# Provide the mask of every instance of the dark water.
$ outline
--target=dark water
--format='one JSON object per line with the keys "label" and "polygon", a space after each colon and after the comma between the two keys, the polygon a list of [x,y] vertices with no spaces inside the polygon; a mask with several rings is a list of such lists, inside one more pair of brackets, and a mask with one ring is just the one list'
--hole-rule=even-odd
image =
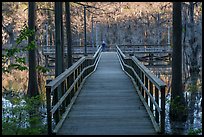
{"label": "dark water", "polygon": [[[169,116],[169,108],[170,106],[168,102],[166,102],[166,124],[165,128],[166,134],[175,135],[188,135],[190,131],[194,131],[198,129],[202,129],[202,109],[201,105],[202,93],[202,87],[200,86],[194,94],[191,93],[193,92],[188,91],[186,87],[185,90],[185,94],[184,92],[185,98],[188,104],[188,108],[192,107],[191,108],[193,109],[189,109],[189,113],[188,118],[186,122],[171,122]],[[170,100],[171,96],[171,75],[172,77],[171,70],[171,66],[168,65],[168,63],[164,62],[163,63],[164,64],[166,64],[166,68],[165,66],[157,66],[157,64],[155,64],[155,67],[151,65],[151,66],[148,67],[147,62],[143,62],[156,76],[160,78],[167,84],[167,88],[166,91],[167,91],[166,95],[166,99],[169,100]],[[197,78],[197,83],[202,83],[202,78],[200,73]],[[186,84],[185,87],[192,83],[191,80],[192,79],[189,79]],[[192,105],[192,101],[192,97],[190,97],[194,95],[195,96],[193,99],[193,100],[195,103],[196,104]],[[159,61],[158,64],[162,64],[162,63],[162,61]],[[203,132],[198,133],[201,135],[202,133]],[[168,89],[169,87],[169,91]]]}
{"label": "dark water", "polygon": [[[165,121],[166,125],[165,128],[166,134],[175,135],[185,135],[189,134],[189,130],[191,129],[194,130],[198,129],[202,129],[202,110],[201,106],[202,92],[202,87],[197,89],[195,96],[195,103],[191,112],[189,112],[188,118],[186,122],[181,123],[177,122],[171,122],[169,116],[169,106],[170,106],[168,102],[166,102],[166,117]],[[170,100],[171,96],[171,88],[170,90],[171,84],[171,67],[167,62],[163,62],[161,61],[154,64],[150,67],[147,66],[156,76],[160,78],[167,84],[166,95],[166,100]],[[12,107],[12,104],[2,96],[2,106],[3,110],[5,108]],[[41,111],[43,116],[42,119],[44,124],[48,124],[46,122],[46,116],[47,118],[46,111],[46,106],[42,106],[42,108],[38,111]],[[184,94],[189,106],[190,106],[191,100],[191,92],[187,91],[187,89],[184,90],[186,90]],[[12,114],[9,112],[4,112],[2,111],[2,116],[4,117],[8,117],[6,116],[12,117]],[[198,82],[202,83],[202,79],[201,74],[197,77]],[[187,82],[185,87],[189,86],[188,85],[188,84],[192,84],[190,78]],[[163,64],[164,65],[156,66],[159,64]],[[201,132],[200,135],[202,134]]]}

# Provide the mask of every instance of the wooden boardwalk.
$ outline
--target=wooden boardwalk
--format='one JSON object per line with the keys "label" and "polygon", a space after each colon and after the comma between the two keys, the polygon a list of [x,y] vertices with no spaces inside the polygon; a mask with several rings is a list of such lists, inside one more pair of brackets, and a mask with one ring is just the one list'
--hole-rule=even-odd
{"label": "wooden boardwalk", "polygon": [[125,74],[121,68],[118,57],[116,52],[102,52],[100,60],[98,66],[96,70],[91,76],[87,78],[78,96],[69,113],[62,126],[59,130],[57,134],[64,135],[127,135],[132,134],[136,135],[141,134],[156,134],[155,130],[148,114],[147,113],[145,108],[140,100],[138,95],[129,77]]}

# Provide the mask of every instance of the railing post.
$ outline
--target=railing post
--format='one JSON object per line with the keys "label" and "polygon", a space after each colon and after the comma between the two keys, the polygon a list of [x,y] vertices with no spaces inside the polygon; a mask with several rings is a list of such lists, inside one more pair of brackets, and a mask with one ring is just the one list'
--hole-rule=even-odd
{"label": "railing post", "polygon": [[47,120],[48,130],[47,128],[48,135],[51,135],[52,133],[52,113],[50,112],[51,110],[51,94],[50,96],[51,92],[51,87],[46,87],[46,95],[47,109]]}
{"label": "railing post", "polygon": [[165,131],[165,86],[160,88],[162,89],[160,90],[161,94],[161,110],[162,108],[161,115],[161,133],[163,134]]}
{"label": "railing post", "polygon": [[[79,74],[79,66],[76,70],[77,74],[76,72],[76,78],[78,78]],[[76,83],[76,88],[77,86],[76,92],[78,90],[79,84],[79,79]]]}
{"label": "railing post", "polygon": [[[82,63],[79,67],[79,76],[82,72]],[[79,81],[79,87],[81,84],[82,80],[82,76],[80,76]]]}
{"label": "railing post", "polygon": [[[57,103],[59,99],[59,95],[58,91],[60,90],[60,86],[58,86],[54,91],[53,95],[53,99],[52,106],[53,106]],[[60,109],[59,111],[60,108],[58,108],[53,115],[55,122],[56,123],[60,122],[59,121],[60,115],[59,117],[60,113]]]}
{"label": "railing post", "polygon": [[[74,83],[77,77],[77,76],[76,72],[77,74],[76,70],[78,69],[74,70]],[[77,83],[75,83],[74,88],[74,95],[77,90]]]}
{"label": "railing post", "polygon": [[[159,107],[159,93],[157,87],[155,85],[155,100]],[[158,124],[159,122],[159,111],[158,113],[157,109],[155,109],[155,115],[156,119],[155,119]]]}
{"label": "railing post", "polygon": [[[141,71],[140,70],[141,74],[141,79],[143,85],[144,83],[144,73]],[[144,89],[141,84],[141,90],[143,98],[144,98],[145,94],[144,96]]]}
{"label": "railing post", "polygon": [[[58,98],[61,98],[65,93],[66,92],[65,87],[65,82],[64,80],[61,84],[61,96]],[[63,114],[65,112],[66,104],[65,100],[64,102],[63,100],[61,111]]]}
{"label": "railing post", "polygon": [[[149,81],[147,76],[145,74],[145,86],[149,91],[148,85],[148,81]],[[148,96],[146,92],[145,93],[145,100],[148,105]]]}
{"label": "railing post", "polygon": [[[153,84],[150,80],[150,93],[153,97]],[[150,100],[150,109],[153,114],[153,104]]]}

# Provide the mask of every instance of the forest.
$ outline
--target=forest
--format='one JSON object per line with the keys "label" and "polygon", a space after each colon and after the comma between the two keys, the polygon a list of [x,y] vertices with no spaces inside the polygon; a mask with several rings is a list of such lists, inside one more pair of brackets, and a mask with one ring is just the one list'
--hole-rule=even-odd
{"label": "forest", "polygon": [[[116,45],[130,46],[139,45],[145,46],[152,45],[167,46],[173,49],[170,76],[159,77],[167,84],[166,91],[166,109],[170,109],[166,113],[166,120],[165,134],[175,135],[202,135],[202,2],[2,2],[2,135],[9,135],[39,134],[43,135],[47,134],[47,122],[46,85],[60,74],[73,66],[84,55],[92,56],[94,54],[89,54],[89,49],[97,50],[104,40],[108,47],[114,49]],[[57,56],[50,58],[45,53],[44,49],[54,47]],[[83,54],[79,54],[75,53],[77,48],[82,49]],[[179,73],[176,68],[181,69]]]}

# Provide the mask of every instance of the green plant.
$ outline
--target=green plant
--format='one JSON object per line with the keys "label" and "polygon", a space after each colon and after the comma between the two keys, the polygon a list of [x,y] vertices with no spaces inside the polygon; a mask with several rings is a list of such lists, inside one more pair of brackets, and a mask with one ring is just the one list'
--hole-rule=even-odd
{"label": "green plant", "polygon": [[198,135],[202,134],[202,129],[189,129],[188,134],[189,135]]}
{"label": "green plant", "polygon": [[174,99],[168,100],[167,99],[167,103],[171,104],[170,105],[170,111],[171,119],[173,120],[178,119],[182,121],[186,121],[188,114],[188,109],[186,105],[181,103],[181,99],[180,101],[181,97],[180,96],[176,96]]}
{"label": "green plant", "polygon": [[[46,125],[43,124],[41,119],[41,115],[39,111],[38,110],[41,105],[42,105],[42,101],[41,96],[38,96],[30,98],[25,96],[21,97],[20,96],[16,96],[11,99],[12,106],[10,107],[3,108],[2,127],[2,134],[5,135],[33,135],[42,134],[46,132]],[[5,116],[9,114],[9,116]]]}
{"label": "green plant", "polygon": [[[26,96],[20,96],[16,94],[15,95],[11,94],[12,95],[10,99],[11,103],[12,103],[11,107],[4,107],[3,109],[2,116],[3,114],[2,121],[2,134],[5,135],[9,135],[40,134],[45,133],[46,126],[42,124],[41,115],[39,111],[39,108],[44,100],[42,99],[41,95],[30,98]],[[24,40],[28,40],[28,37],[34,34],[34,30],[29,30],[27,26],[24,26],[19,35],[16,41],[17,46],[9,49],[5,49],[3,53],[2,54],[2,70],[3,74],[4,74],[8,73],[12,75],[13,74],[13,70],[20,70],[20,71],[29,69],[27,68],[25,57],[20,57],[19,58],[18,53],[22,52],[26,52],[32,50],[36,48],[35,42],[33,40],[30,44],[29,42],[25,47],[18,47],[20,43]],[[9,89],[12,93],[16,90],[19,89],[19,88],[17,84],[13,85],[13,81],[11,79],[9,82]],[[37,66],[36,68],[38,72],[40,72],[44,73],[49,70],[41,66]],[[7,65],[7,63],[10,59],[14,59],[14,63]]]}
{"label": "green plant", "polygon": [[197,92],[198,90],[199,85],[191,84],[189,85],[188,86],[187,91],[192,92]]}
{"label": "green plant", "polygon": [[[26,64],[26,58],[24,57],[19,57],[18,54],[22,52],[26,52],[34,49],[37,48],[35,41],[33,41],[29,43],[25,46],[20,48],[21,47],[17,47],[24,41],[22,40],[28,40],[28,36],[29,37],[33,35],[34,35],[34,30],[30,30],[25,24],[23,28],[20,32],[20,35],[18,37],[16,41],[17,46],[9,49],[5,49],[3,53],[2,51],[2,72],[5,73],[10,73],[13,69],[18,70],[27,70],[28,68]],[[40,72],[45,73],[49,70],[41,66],[37,66],[36,69]],[[8,65],[6,63],[13,58],[15,63],[12,63]]]}

